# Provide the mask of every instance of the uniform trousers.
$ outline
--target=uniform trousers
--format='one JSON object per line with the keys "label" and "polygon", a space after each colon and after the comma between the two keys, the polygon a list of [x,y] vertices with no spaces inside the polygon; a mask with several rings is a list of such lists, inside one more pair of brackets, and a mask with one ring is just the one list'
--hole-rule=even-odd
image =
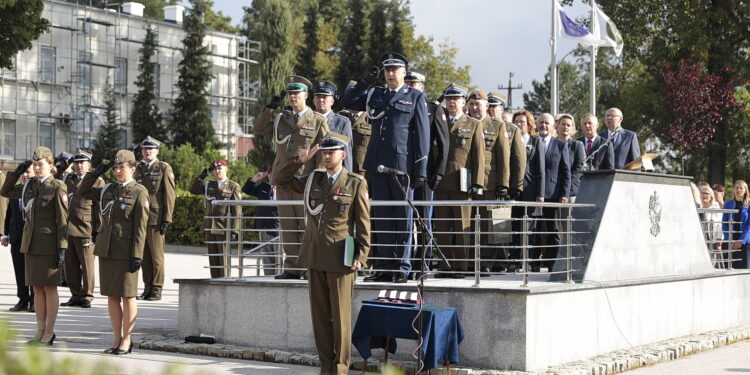
{"label": "uniform trousers", "polygon": [[165,274],[164,269],[164,250],[165,236],[161,234],[159,225],[149,225],[147,228],[147,234],[144,249],[142,265],[142,276],[144,284],[144,291],[148,292],[161,294],[163,286]]}
{"label": "uniform trousers", "polygon": [[[399,271],[407,275],[411,269],[412,242],[413,232],[412,209],[407,205],[400,206],[376,206],[372,208],[373,214],[371,219],[372,233],[372,253],[375,257],[384,259],[373,259],[373,265],[376,270],[388,270]],[[413,189],[407,186],[406,177],[379,173],[369,173],[372,184],[372,196],[373,200],[398,201],[404,201],[405,197],[399,186],[399,183],[405,189],[411,199],[413,195]]]}
{"label": "uniform trousers", "polygon": [[[429,238],[423,238],[423,234],[418,225],[417,226],[417,237],[414,254],[414,259],[412,262],[412,269],[417,270],[421,269],[420,265],[423,252],[426,261],[425,270],[430,270],[432,254],[432,244]],[[427,182],[419,188],[414,190],[414,201],[433,201],[434,193],[429,187]],[[432,224],[431,219],[433,211],[433,206],[416,206],[417,211],[426,225],[429,232],[432,232]],[[416,212],[415,214],[415,224],[417,223]]]}
{"label": "uniform trousers", "polygon": [[[207,243],[209,258],[209,265],[213,267],[220,266],[231,266],[230,256],[215,256],[215,254],[222,254],[227,255],[226,251],[227,245],[225,244],[211,243]],[[228,268],[210,268],[211,278],[227,277],[230,273]],[[206,232],[206,242],[221,241],[227,241],[226,234],[213,234],[209,232]]]}
{"label": "uniform trousers", "polygon": [[[480,225],[481,263],[481,268],[491,270],[497,264],[501,267],[507,267],[506,262],[498,264],[497,260],[503,260],[508,259],[508,257],[506,249],[495,245],[490,245],[489,237],[492,235],[491,230],[492,216],[491,207],[486,206],[478,207],[481,219]],[[478,200],[493,200],[496,198],[484,194]]]}
{"label": "uniform trousers", "polygon": [[17,289],[17,297],[19,298],[19,302],[23,304],[28,303],[33,303],[33,289],[25,283],[25,254],[20,252],[21,244],[20,242],[16,244],[11,243],[10,248],[14,270],[15,278]]}
{"label": "uniform trousers", "polygon": [[[73,300],[80,301],[85,300],[92,301],[95,286],[94,263],[94,247],[90,238],[86,238],[73,236],[68,236],[68,248],[65,253],[65,259],[64,264],[66,281],[71,292]],[[88,246],[83,245],[88,244]]]}
{"label": "uniform trousers", "polygon": [[[297,261],[300,251],[302,237],[305,230],[305,222],[304,220],[305,214],[303,205],[296,205],[294,206],[279,206],[278,208],[281,233],[281,240],[283,249],[286,256],[284,260],[284,267],[285,271],[295,274],[299,274],[300,270],[291,270],[297,267]],[[278,200],[297,200],[301,201],[304,195],[287,188],[277,187],[276,192]]]}
{"label": "uniform trousers", "polygon": [[[434,210],[435,214],[435,219],[434,226],[436,230],[436,239],[451,264],[453,269],[459,271],[467,271],[469,268],[469,262],[465,260],[450,260],[453,259],[468,259],[471,253],[473,259],[473,252],[469,252],[468,246],[472,243],[470,235],[471,231],[471,222],[472,206],[435,206]],[[468,193],[464,192],[450,191],[438,189],[435,193],[435,200],[454,200],[469,201]],[[447,264],[441,261],[439,269],[445,271],[450,270]]]}
{"label": "uniform trousers", "polygon": [[314,337],[321,364],[321,374],[348,374],[351,356],[351,322],[352,318],[351,305],[355,276],[355,272],[331,272],[309,269],[308,273],[309,279],[308,288]]}
{"label": "uniform trousers", "polygon": [[537,231],[541,232],[533,236],[533,245],[542,247],[535,248],[531,258],[535,259],[542,259],[542,262],[532,263],[532,268],[545,267],[551,271],[558,253],[561,240],[559,223],[560,215],[560,209],[556,208],[545,207],[542,211],[543,213],[543,220],[537,220]]}
{"label": "uniform trousers", "polygon": [[[263,275],[273,275],[277,273],[278,266],[277,259],[280,259],[277,249],[278,247],[277,243],[273,242],[265,245],[259,251],[261,255],[263,267]],[[277,236],[277,232],[271,231],[259,231],[260,242],[264,242],[269,241]]]}

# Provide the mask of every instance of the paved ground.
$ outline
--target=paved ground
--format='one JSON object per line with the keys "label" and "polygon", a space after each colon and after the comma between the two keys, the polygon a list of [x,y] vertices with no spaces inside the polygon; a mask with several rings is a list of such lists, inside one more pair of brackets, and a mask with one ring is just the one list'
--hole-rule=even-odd
{"label": "paved ground", "polygon": [[735,344],[700,353],[668,362],[661,363],[657,365],[638,369],[623,373],[629,375],[672,375],[676,374],[685,375],[723,375],[750,374],[750,341],[744,341]]}

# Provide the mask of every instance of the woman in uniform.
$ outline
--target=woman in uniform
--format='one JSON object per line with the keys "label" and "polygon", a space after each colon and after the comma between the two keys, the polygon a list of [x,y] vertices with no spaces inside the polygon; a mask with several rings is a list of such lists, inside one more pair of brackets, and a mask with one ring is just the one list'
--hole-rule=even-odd
{"label": "woman in uniform", "polygon": [[[89,172],[79,186],[78,192],[82,197],[98,202],[95,208],[100,210],[101,220],[94,253],[99,259],[100,292],[108,298],[108,310],[114,336],[113,344],[104,353],[119,355],[128,354],[132,351],[131,334],[134,326],[137,313],[136,299],[138,283],[138,272],[142,261],[148,221],[148,193],[145,187],[135,182],[132,177],[135,170],[136,160],[132,151],[122,150],[117,153],[113,162],[99,165],[94,172]],[[114,165],[116,182],[97,188],[93,187],[99,177]]]}
{"label": "woman in uniform", "polygon": [[[21,199],[26,218],[20,251],[25,254],[25,283],[33,287],[37,322],[37,333],[29,343],[42,343],[51,346],[56,338],[54,327],[58,313],[59,299],[57,288],[62,279],[61,269],[67,244],[68,203],[66,186],[63,182],[54,178],[55,169],[53,156],[51,150],[45,147],[37,147],[32,156],[33,161],[22,162],[13,173],[9,173],[0,191],[1,196],[14,199]],[[34,177],[22,185],[15,184],[28,167],[32,166]]]}

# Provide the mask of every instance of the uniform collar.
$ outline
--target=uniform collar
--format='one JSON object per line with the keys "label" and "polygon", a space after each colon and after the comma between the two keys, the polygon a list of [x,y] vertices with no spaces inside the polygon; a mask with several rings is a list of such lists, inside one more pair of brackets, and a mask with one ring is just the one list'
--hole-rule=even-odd
{"label": "uniform collar", "polygon": [[49,175],[41,179],[38,179],[39,183],[44,183],[48,178],[52,176],[53,175]]}
{"label": "uniform collar", "polygon": [[127,181],[120,184],[121,187],[125,187],[126,186],[131,182],[133,181],[132,177],[131,179]]}
{"label": "uniform collar", "polygon": [[334,183],[337,181],[340,175],[344,168],[343,169],[343,164],[342,166],[338,172],[332,175],[326,171],[327,179],[333,178]]}
{"label": "uniform collar", "polygon": [[294,114],[300,118],[309,110],[309,107],[305,106],[305,108],[300,112],[294,112]]}
{"label": "uniform collar", "polygon": [[227,178],[222,179],[224,180],[217,180],[217,184],[218,188],[221,188],[223,185],[227,180]]}

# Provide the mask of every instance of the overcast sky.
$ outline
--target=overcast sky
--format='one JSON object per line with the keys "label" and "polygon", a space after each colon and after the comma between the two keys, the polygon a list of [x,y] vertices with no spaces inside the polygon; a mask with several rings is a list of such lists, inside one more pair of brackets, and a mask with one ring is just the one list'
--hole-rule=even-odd
{"label": "overcast sky", "polygon": [[[510,71],[514,73],[513,86],[522,85],[522,90],[513,91],[513,107],[522,106],[522,93],[531,90],[531,80],[542,80],[551,60],[550,53],[551,14],[552,0],[475,0],[459,3],[452,0],[411,0],[411,11],[417,34],[435,37],[435,44],[447,38],[458,47],[457,64],[471,66],[472,85],[486,91],[495,90],[499,84],[507,86]],[[236,25],[241,21],[242,7],[249,4],[251,0],[214,0],[215,8],[232,17]],[[566,9],[569,17],[574,19],[590,12],[590,8],[583,4],[581,0],[576,0],[574,6]],[[575,47],[575,41],[562,38],[558,40],[557,61]],[[572,61],[572,57],[567,57],[565,61]]]}

